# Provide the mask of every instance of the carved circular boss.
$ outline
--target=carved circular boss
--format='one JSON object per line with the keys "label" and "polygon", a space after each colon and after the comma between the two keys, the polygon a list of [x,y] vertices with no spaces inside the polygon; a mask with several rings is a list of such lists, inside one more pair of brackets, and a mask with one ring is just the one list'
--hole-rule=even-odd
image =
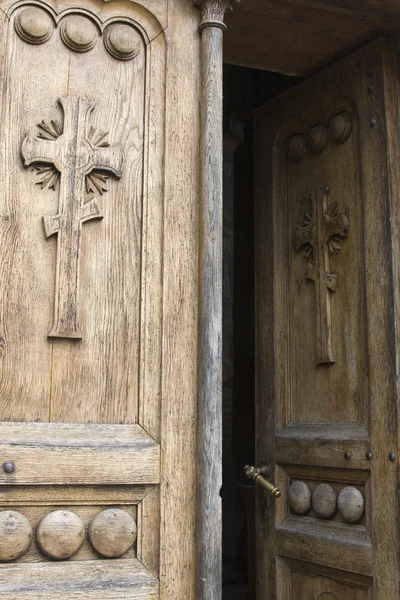
{"label": "carved circular boss", "polygon": [[[53,560],[65,560],[75,555],[83,545],[86,536],[84,523],[76,513],[68,510],[55,510],[44,516],[37,527],[36,538],[38,546],[42,553]],[[129,514],[122,510],[112,508],[100,512],[92,521],[89,526],[89,539],[94,549],[102,556],[108,558],[118,558],[131,549],[136,541],[137,529],[135,521]],[[29,550],[33,536],[32,526],[26,517],[17,511],[8,510],[0,512],[0,562],[9,562],[17,559],[24,555]]]}
{"label": "carved circular boss", "polygon": [[[97,43],[101,33],[95,22],[88,17],[80,14],[69,14],[62,18],[59,27],[60,37],[64,44],[72,51],[81,53],[90,51]],[[47,42],[52,36],[57,27],[51,15],[44,9],[34,6],[27,6],[20,10],[15,19],[15,29],[20,38],[28,43],[37,45]],[[131,24],[118,22],[110,24],[106,27],[102,36],[104,45],[110,55],[119,60],[131,60],[139,54],[142,44],[142,40],[138,31]]]}
{"label": "carved circular boss", "polygon": [[289,161],[296,163],[301,161],[307,150],[312,154],[316,155],[322,153],[331,138],[335,143],[340,144],[346,142],[352,132],[353,120],[350,110],[342,110],[333,116],[331,120],[327,125],[323,123],[315,123],[306,134],[300,133],[296,133],[289,138],[286,145],[286,155]]}
{"label": "carved circular boss", "polygon": [[356,523],[360,521],[364,515],[365,511],[365,502],[363,494],[359,489],[352,486],[344,487],[339,494],[336,491],[331,485],[324,483],[318,484],[313,490],[303,481],[298,480],[291,483],[288,493],[288,500],[290,508],[295,514],[302,515],[306,515],[312,508],[317,517],[327,520],[333,518],[338,510],[344,521],[350,524]]}

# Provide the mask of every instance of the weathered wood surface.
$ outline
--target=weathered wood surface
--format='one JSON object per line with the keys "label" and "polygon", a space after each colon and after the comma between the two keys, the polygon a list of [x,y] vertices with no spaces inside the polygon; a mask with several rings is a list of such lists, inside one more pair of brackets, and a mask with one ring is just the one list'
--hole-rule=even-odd
{"label": "weathered wood surface", "polygon": [[[352,527],[351,529],[340,523],[320,521],[306,517],[299,517],[289,516],[282,524],[277,527],[276,536],[276,552],[283,556],[301,560],[353,573],[372,576],[372,547],[371,540],[364,527]],[[310,573],[312,569],[310,564]]]}
{"label": "weathered wood surface", "polygon": [[100,555],[106,558],[117,558],[121,556],[131,549],[137,537],[137,528],[134,520],[125,510],[111,508],[99,513],[93,520],[90,525],[89,532],[89,536],[91,544]]}
{"label": "weathered wood surface", "polygon": [[[364,425],[343,424],[339,425],[333,424],[305,424],[291,423],[276,435],[276,456],[278,462],[303,465],[316,465],[329,467],[333,465],[337,468],[356,469],[364,469],[369,470],[369,464],[366,460],[366,454],[370,447],[369,434]],[[351,452],[351,460],[346,460],[345,452]]]}
{"label": "weathered wood surface", "polygon": [[201,91],[200,185],[201,189],[199,215],[199,339],[197,429],[197,501],[196,532],[197,536],[196,595],[197,600],[220,600],[222,592],[222,509],[220,492],[222,485],[222,323],[223,227],[223,166],[222,63],[224,18],[226,9],[231,5],[230,0],[202,0],[194,3],[200,7],[201,55]]}
{"label": "weathered wood surface", "polygon": [[[380,39],[260,108],[256,116],[257,294],[257,387],[258,461],[265,457],[275,466],[275,484],[283,491],[282,500],[274,505],[259,494],[257,520],[259,569],[257,578],[260,596],[275,589],[277,599],[298,598],[298,593],[315,598],[356,597],[383,600],[397,597],[400,575],[396,555],[399,544],[398,517],[398,461],[388,456],[398,450],[397,380],[393,366],[398,360],[394,311],[398,312],[398,268],[397,215],[398,166],[394,166],[398,142],[398,106],[396,70],[388,44]],[[307,279],[307,270],[316,267],[314,241],[303,254],[297,252],[296,231],[316,218],[311,199],[316,186],[330,187],[329,201],[323,217],[329,262],[325,261],[327,276],[338,285],[329,298],[334,364],[315,364],[317,320],[314,282]],[[294,478],[312,487],[313,506],[305,516],[294,516],[286,497]],[[331,222],[341,213],[348,218],[347,236],[329,236]],[[294,574],[302,560],[308,563],[301,576]],[[315,127],[327,130],[317,145]],[[317,565],[325,566],[323,575]]]}
{"label": "weathered wood surface", "polygon": [[247,0],[227,16],[228,30],[226,36],[224,59],[230,63],[254,67],[291,74],[304,75],[309,74],[343,56],[367,42],[383,34],[395,35],[400,32],[400,9],[397,0],[334,1],[330,0]]}
{"label": "weathered wood surface", "polygon": [[[139,320],[141,308],[145,307],[146,291],[159,286],[160,273],[143,271],[142,251],[144,247],[143,220],[146,216],[146,204],[143,200],[148,138],[144,140],[146,93],[151,94],[151,79],[146,89],[145,45],[142,41],[139,54],[129,62],[117,60],[107,52],[101,40],[87,53],[72,52],[61,40],[57,29],[45,44],[28,44],[13,31],[13,21],[25,7],[20,7],[9,22],[9,56],[18,54],[21,62],[15,65],[9,57],[4,74],[9,80],[1,107],[3,123],[1,148],[6,158],[0,176],[5,194],[2,208],[4,249],[0,264],[2,279],[7,290],[2,305],[2,360],[0,406],[2,420],[123,423],[138,422],[139,400],[141,327],[145,332],[150,323]],[[54,298],[57,240],[53,237],[47,240],[43,232],[42,216],[57,214],[59,192],[36,185],[34,174],[23,166],[20,156],[22,136],[29,132],[37,132],[37,122],[63,121],[58,99],[64,96],[67,89],[69,95],[96,99],[96,112],[91,115],[89,124],[98,130],[108,132],[108,140],[119,140],[127,159],[123,180],[107,180],[108,191],[102,195],[103,220],[85,223],[80,250],[80,292],[78,301],[82,317],[81,326],[86,335],[74,344],[62,339],[49,343],[47,335],[51,329]],[[151,253],[158,262],[159,245],[153,245]],[[28,77],[18,64],[28,65],[32,76]],[[149,380],[160,377],[155,369]],[[147,287],[140,281],[145,272]],[[154,225],[159,233],[159,219]],[[19,319],[12,317],[18,309]],[[5,125],[13,123],[14,130]],[[13,369],[18,361],[20,369]]]}
{"label": "weathered wood surface", "polygon": [[42,552],[47,556],[53,559],[60,560],[66,560],[76,554],[83,544],[85,540],[85,528],[83,522],[78,514],[69,510],[64,509],[49,512],[41,519],[36,532],[36,540]]}
{"label": "weathered wood surface", "polygon": [[[1,508],[8,512],[14,508],[27,518],[34,530],[34,541],[17,565],[1,566],[0,596],[8,599],[105,598],[159,599],[159,575],[163,568],[164,584],[176,590],[161,554],[161,415],[164,410],[166,432],[194,423],[195,394],[189,399],[179,386],[169,397],[177,412],[161,407],[163,346],[162,337],[163,309],[164,151],[166,72],[166,43],[161,31],[167,22],[167,2],[122,3],[62,2],[40,6],[22,2],[11,8],[7,0],[1,2],[0,75],[4,93],[0,103],[2,119],[1,146],[5,159],[0,175],[3,191],[0,209],[3,232],[0,265],[4,283],[1,306],[0,417],[1,438],[0,463],[12,459],[16,469],[10,474],[1,469]],[[82,340],[48,340],[54,308],[57,239],[46,238],[41,217],[57,215],[59,192],[52,189],[60,179],[55,172],[36,175],[24,166],[20,147],[25,135],[38,136],[52,120],[67,128],[57,100],[73,96],[96,104],[81,132],[86,139],[75,151],[76,164],[81,166],[88,145],[97,152],[91,129],[96,128],[100,142],[119,143],[125,155],[124,168],[120,182],[87,172],[83,193],[85,211],[94,207],[93,196],[102,201],[103,220],[85,223],[80,239],[78,303],[80,307]],[[174,550],[181,540],[194,556],[194,540],[187,540],[188,525],[194,521],[194,509],[183,510],[178,498],[182,488],[190,495],[196,466],[186,467],[187,454],[194,451],[194,426],[185,443],[178,447],[165,435],[164,471],[173,473],[167,493],[172,510],[166,510],[164,529],[172,528],[166,540]],[[121,510],[138,522],[140,562],[132,559],[136,552],[135,546],[123,555],[122,562],[101,558],[89,541],[88,530],[95,516],[110,508]],[[50,561],[67,556],[73,547],[68,524],[45,516],[59,512],[76,513],[85,526],[85,541],[62,568]],[[184,328],[169,335],[163,348],[174,374],[177,357],[170,354],[173,336],[180,350],[186,335],[196,353],[196,338]],[[194,256],[184,264],[197,261],[196,230],[187,233],[187,215],[181,217],[185,236],[170,234],[179,246],[186,235]],[[174,271],[193,286],[190,304],[195,305],[196,274],[176,265]],[[181,576],[182,598],[190,597],[186,590],[194,585],[194,569],[185,569]],[[180,201],[192,194],[194,207],[198,192],[192,181],[186,180],[177,196]],[[173,280],[170,284],[169,295],[182,307],[186,292]],[[172,153],[170,196],[175,201],[177,167]],[[181,479],[176,478],[176,466],[183,446],[186,471]],[[191,103],[184,104],[191,116],[197,111],[195,83],[187,82],[193,89]],[[197,160],[197,143],[189,136],[185,152]],[[185,30],[197,41],[196,30],[182,17],[179,35]],[[178,114],[179,99],[170,98],[171,113]],[[188,386],[196,387],[195,360]],[[184,54],[199,62],[195,50]],[[174,529],[176,523],[184,525],[179,535]],[[178,131],[176,145],[181,145],[182,134]],[[57,280],[61,287],[75,283]],[[74,192],[71,172],[69,193]],[[170,72],[182,78],[172,65]],[[181,213],[178,200],[173,209]]]}
{"label": "weathered wood surface", "polygon": [[[84,527],[84,538],[78,549],[69,560],[76,562],[84,562],[99,559],[99,554],[95,549],[90,541],[89,532],[91,524],[95,518],[110,507],[103,503],[98,497],[102,497],[102,489],[97,487],[98,498],[93,498],[90,504],[79,503],[75,497],[71,504],[64,498],[60,501],[47,502],[34,504],[29,498],[23,503],[18,503],[8,507],[0,507],[4,513],[17,512],[26,518],[32,530],[30,546],[24,550],[18,560],[18,564],[23,563],[27,565],[33,563],[54,563],[58,556],[51,557],[46,553],[46,549],[62,553],[66,551],[68,545],[76,540],[73,528],[71,541],[70,536],[69,523],[71,519],[62,516],[64,512],[75,514]],[[129,505],[122,496],[112,503],[112,509],[118,508],[129,514],[134,521],[138,523],[138,515],[140,511],[140,505],[133,505],[129,503],[133,500],[128,499]],[[133,548],[129,549],[121,558],[126,560],[139,557],[136,543]],[[41,540],[43,531],[42,520],[47,530],[43,546]],[[44,496],[48,493],[45,487],[42,492]],[[154,537],[148,535],[148,531],[144,531],[146,537]],[[82,575],[86,566],[82,564]],[[72,518],[72,522],[77,520]],[[57,535],[53,534],[57,531]]]}
{"label": "weathered wood surface", "polygon": [[195,599],[196,481],[196,424],[198,325],[198,271],[199,143],[200,37],[198,33],[198,12],[191,1],[169,0],[169,26],[166,32],[168,48],[167,114],[166,125],[165,198],[165,228],[163,262],[164,277],[163,334],[164,345],[162,383],[162,437],[163,441],[161,499],[161,531],[160,594],[163,600]]}
{"label": "weathered wood surface", "polygon": [[18,511],[7,510],[0,512],[0,561],[4,562],[13,561],[26,553],[32,542],[32,527],[28,519]]}
{"label": "weathered wood surface", "polygon": [[160,446],[138,425],[131,426],[105,425],[79,425],[35,423],[12,424],[2,423],[0,427],[0,438],[7,441],[0,443],[0,461],[12,460],[15,464],[15,473],[9,474],[0,471],[0,485],[21,484],[70,484],[99,485],[104,484],[154,484],[160,482]]}
{"label": "weathered wood surface", "polygon": [[[6,158],[0,173],[3,192],[0,210],[4,231],[0,267],[4,282],[1,309],[1,340],[0,421],[5,421],[1,457],[12,454],[16,467],[14,474],[0,473],[4,484],[0,508],[17,510],[28,516],[35,530],[41,518],[52,511],[71,510],[84,521],[86,536],[83,546],[64,565],[54,564],[38,550],[36,539],[19,564],[1,568],[0,596],[9,600],[95,598],[150,600],[195,600],[196,426],[198,331],[198,263],[200,38],[198,12],[191,2],[147,0],[133,3],[58,0],[49,10],[29,3],[30,14],[14,29],[14,13],[3,18],[11,2],[1,1],[0,22],[5,31],[0,37],[0,63],[3,79],[1,148]],[[103,220],[85,223],[80,241],[80,305],[82,340],[48,339],[53,314],[57,242],[43,233],[42,216],[57,214],[58,192],[35,185],[35,174],[24,168],[20,153],[23,135],[38,133],[37,122],[63,119],[57,101],[66,94],[96,100],[96,110],[88,117],[92,126],[109,132],[108,142],[122,144],[125,156],[124,171],[119,182],[110,177],[102,195]],[[117,507],[137,520],[138,536],[135,545],[119,560],[101,559],[88,542],[87,529],[99,511]],[[140,38],[139,51],[132,45],[132,28]],[[15,11],[27,8],[21,1]]]}
{"label": "weathered wood surface", "polygon": [[159,600],[159,581],[143,567],[138,560],[116,560],[114,561],[89,561],[84,563],[84,569],[79,562],[66,562],[59,564],[37,563],[29,565],[23,564],[4,567],[0,565],[0,596],[10,600],[66,600],[76,600],[84,598],[88,600],[125,600],[130,597],[139,600]]}

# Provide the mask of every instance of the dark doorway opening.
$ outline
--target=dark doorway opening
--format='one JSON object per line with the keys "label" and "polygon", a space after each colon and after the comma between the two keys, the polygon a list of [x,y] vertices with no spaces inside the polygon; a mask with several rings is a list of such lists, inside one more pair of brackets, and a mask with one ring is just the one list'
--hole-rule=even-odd
{"label": "dark doorway opening", "polygon": [[222,490],[223,512],[223,600],[255,600],[255,550],[254,485],[245,477],[243,469],[246,464],[254,464],[255,430],[255,385],[254,258],[253,161],[253,110],[296,83],[299,79],[280,74],[233,66],[225,64],[224,73],[224,246],[223,337],[224,341],[223,406],[223,486]]}

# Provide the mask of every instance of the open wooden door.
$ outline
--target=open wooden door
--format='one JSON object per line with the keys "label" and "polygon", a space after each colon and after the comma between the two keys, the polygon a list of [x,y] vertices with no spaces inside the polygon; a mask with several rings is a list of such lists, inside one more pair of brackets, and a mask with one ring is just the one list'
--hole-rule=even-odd
{"label": "open wooden door", "polygon": [[257,111],[255,122],[256,153],[257,357],[257,467],[270,462],[273,481],[283,494],[275,500],[259,485],[257,501],[258,600],[395,600],[399,598],[398,507],[397,335],[396,314],[398,309],[397,232],[399,218],[397,85],[389,45],[380,39],[278,97]]}

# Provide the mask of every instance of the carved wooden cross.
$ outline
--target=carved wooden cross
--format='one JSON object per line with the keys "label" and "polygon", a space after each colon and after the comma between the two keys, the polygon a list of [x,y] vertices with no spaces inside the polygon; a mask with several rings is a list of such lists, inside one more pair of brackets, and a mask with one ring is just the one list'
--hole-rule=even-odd
{"label": "carved wooden cross", "polygon": [[99,170],[111,173],[117,177],[121,177],[124,157],[121,145],[117,144],[111,147],[97,147],[88,139],[87,132],[88,117],[95,104],[78,97],[67,96],[59,99],[64,113],[64,122],[63,133],[55,139],[46,139],[28,134],[23,141],[21,150],[25,165],[37,163],[54,165],[60,175],[59,208],[57,215],[43,217],[46,237],[58,234],[54,316],[54,323],[48,337],[81,338],[78,319],[79,265],[82,227],[82,223],[89,220],[103,218],[100,199],[96,198],[86,201],[85,180],[91,171]]}
{"label": "carved wooden cross", "polygon": [[339,210],[336,202],[328,206],[329,187],[319,187],[313,191],[310,197],[312,204],[312,214],[307,211],[304,226],[297,225],[295,235],[295,250],[305,249],[307,265],[306,278],[311,279],[315,284],[315,289],[317,324],[317,356],[316,363],[335,363],[332,346],[332,326],[330,293],[335,292],[337,284],[337,274],[330,273],[329,262],[329,253],[338,254],[340,250],[340,239],[347,237],[348,227],[348,219],[344,211]]}

